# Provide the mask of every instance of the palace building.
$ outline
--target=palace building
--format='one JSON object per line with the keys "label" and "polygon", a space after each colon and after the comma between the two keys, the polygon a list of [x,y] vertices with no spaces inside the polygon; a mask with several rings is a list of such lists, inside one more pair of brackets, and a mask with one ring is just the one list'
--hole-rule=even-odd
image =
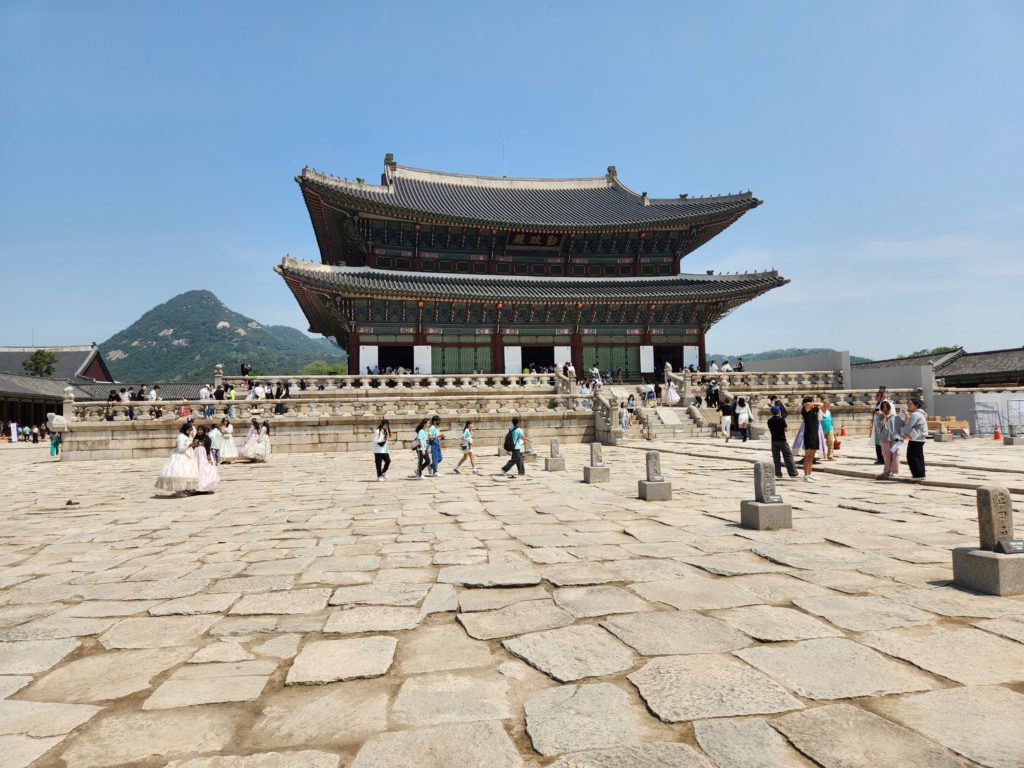
{"label": "palace building", "polygon": [[332,337],[348,352],[350,373],[391,366],[438,374],[479,372],[520,373],[526,365],[559,365],[570,360],[581,373],[595,364],[603,371],[620,369],[632,380],[661,370],[666,362],[681,368],[684,348],[695,348],[704,368],[705,336],[712,325],[741,304],[789,281],[774,271],[742,274],[682,274],[679,261],[762,202],[750,194],[660,199],[631,191],[619,181],[614,165],[600,178],[542,179],[482,177],[399,166],[388,153],[380,185],[331,177],[306,168],[297,177],[319,245],[321,264],[285,257],[275,270],[284,278],[308,319],[310,330]]}

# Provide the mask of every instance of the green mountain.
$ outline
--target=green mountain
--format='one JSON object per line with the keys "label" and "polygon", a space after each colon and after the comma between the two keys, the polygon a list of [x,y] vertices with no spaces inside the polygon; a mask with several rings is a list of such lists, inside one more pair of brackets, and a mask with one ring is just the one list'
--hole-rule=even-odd
{"label": "green mountain", "polygon": [[[728,358],[733,364],[738,357],[742,357],[745,362],[750,362],[771,360],[837,351],[830,348],[787,348],[785,349],[777,349],[756,353],[744,353],[739,355],[713,354],[709,352],[706,359],[720,361]],[[870,358],[851,355],[850,360],[851,364],[869,362]]]}
{"label": "green mountain", "polygon": [[212,379],[214,364],[222,363],[226,373],[237,374],[241,363],[248,361],[253,367],[253,373],[272,374],[297,372],[301,367],[317,360],[337,363],[346,361],[346,353],[324,338],[314,339],[288,326],[267,326],[229,309],[211,291],[193,290],[179,295],[147,312],[134,323],[99,345],[115,380],[127,382],[207,381]]}

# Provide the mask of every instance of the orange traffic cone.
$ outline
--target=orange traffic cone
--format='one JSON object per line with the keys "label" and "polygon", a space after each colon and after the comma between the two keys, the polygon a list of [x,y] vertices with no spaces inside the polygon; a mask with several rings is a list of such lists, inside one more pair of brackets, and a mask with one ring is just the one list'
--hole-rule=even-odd
{"label": "orange traffic cone", "polygon": [[1002,436],[1001,431],[998,423],[995,427],[994,437],[993,439],[997,441],[1002,441]]}
{"label": "orange traffic cone", "polygon": [[840,435],[842,437],[846,437],[847,433],[844,422],[841,426]]}

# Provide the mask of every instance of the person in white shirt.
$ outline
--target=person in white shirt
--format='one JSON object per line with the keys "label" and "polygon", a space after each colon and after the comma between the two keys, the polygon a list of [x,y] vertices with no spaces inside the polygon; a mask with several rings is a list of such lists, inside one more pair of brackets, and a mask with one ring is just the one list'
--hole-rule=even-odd
{"label": "person in white shirt", "polygon": [[709,370],[709,372],[717,372],[719,371],[719,367],[716,361],[712,361]]}
{"label": "person in white shirt", "polygon": [[733,369],[727,358],[723,363],[720,370],[723,372],[731,372]]}

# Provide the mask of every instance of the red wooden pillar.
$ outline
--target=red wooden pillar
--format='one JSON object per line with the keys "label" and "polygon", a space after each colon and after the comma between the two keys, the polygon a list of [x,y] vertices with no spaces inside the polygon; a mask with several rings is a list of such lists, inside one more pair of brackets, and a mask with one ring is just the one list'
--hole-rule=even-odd
{"label": "red wooden pillar", "polygon": [[571,358],[573,365],[577,372],[577,377],[584,377],[585,369],[583,363],[583,350],[582,337],[578,330],[571,336]]}
{"label": "red wooden pillar", "polygon": [[700,371],[706,371],[707,369],[706,351],[705,340],[705,331],[700,331],[698,338],[698,367]]}
{"label": "red wooden pillar", "polygon": [[350,375],[361,375],[359,347],[359,338],[358,333],[354,330],[348,331],[348,343],[347,347],[348,357],[348,371]]}

